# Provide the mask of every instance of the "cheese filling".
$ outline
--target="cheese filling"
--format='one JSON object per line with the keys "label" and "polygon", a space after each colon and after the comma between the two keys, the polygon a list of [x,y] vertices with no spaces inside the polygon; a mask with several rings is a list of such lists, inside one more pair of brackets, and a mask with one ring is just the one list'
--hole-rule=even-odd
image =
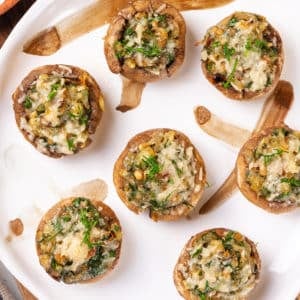
{"label": "cheese filling", "polygon": [[173,63],[175,59],[179,34],[179,26],[172,16],[165,14],[161,14],[158,12],[139,12],[134,15],[132,19],[128,20],[121,37],[114,45],[116,55],[120,62],[130,68],[130,69],[141,68],[153,74],[158,75]]}
{"label": "cheese filling", "polygon": [[184,288],[199,297],[199,299],[210,299],[217,295],[222,299],[237,299],[236,296],[242,296],[247,294],[253,287],[255,283],[258,270],[252,250],[251,246],[247,241],[239,232],[227,231],[220,233],[217,231],[211,231],[206,233],[193,242],[193,245],[187,249],[188,255],[188,259],[184,264],[180,264],[178,268],[183,277]]}
{"label": "cheese filling", "polygon": [[248,166],[247,181],[251,189],[256,192],[258,196],[262,197],[271,202],[275,202],[284,203],[288,205],[293,204],[300,205],[300,134],[290,129],[282,128],[277,128],[270,134],[266,136],[260,141],[255,149],[248,158]]}
{"label": "cheese filling", "polygon": [[92,205],[88,199],[82,198],[75,198],[69,206],[65,206],[51,219],[45,224],[42,230],[37,232],[37,236],[38,248],[40,252],[40,261],[42,265],[53,277],[66,283],[71,283],[91,279],[106,272],[112,265],[116,259],[117,255],[117,251],[121,244],[121,230],[118,224],[110,218],[104,215]]}
{"label": "cheese filling", "polygon": [[208,72],[213,78],[215,83],[222,86],[227,89],[231,88],[239,92],[257,92],[263,90],[273,83],[278,67],[278,55],[281,50],[281,43],[274,31],[265,18],[254,14],[247,13],[244,17],[235,15],[229,20],[227,24],[217,25],[209,29],[203,41],[204,47],[201,54],[201,58]]}
{"label": "cheese filling", "polygon": [[179,140],[174,131],[169,131],[165,133],[161,132],[153,134],[150,140],[136,147],[130,149],[123,163],[124,167],[122,175],[124,182],[124,190],[128,200],[140,208],[144,209],[149,208],[162,211],[183,204],[188,205],[192,194],[200,191],[200,186],[196,184],[197,179],[202,173],[196,169],[196,161],[192,146],[186,146],[184,142]]}
{"label": "cheese filling", "polygon": [[91,107],[89,101],[89,89],[85,83],[85,78],[80,78],[68,77],[56,73],[54,74],[40,74],[36,81],[32,83],[21,102],[24,110],[24,114],[20,120],[20,128],[26,132],[30,140],[35,143],[39,151],[47,154],[51,153],[64,154],[72,154],[85,147],[89,141],[88,124]]}

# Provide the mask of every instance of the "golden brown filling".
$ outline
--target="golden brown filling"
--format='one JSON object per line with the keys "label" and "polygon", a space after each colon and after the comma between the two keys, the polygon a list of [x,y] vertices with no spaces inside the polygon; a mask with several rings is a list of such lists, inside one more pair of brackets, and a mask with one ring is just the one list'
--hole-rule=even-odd
{"label": "golden brown filling", "polygon": [[204,38],[204,47],[201,54],[201,57],[207,71],[213,78],[215,83],[227,89],[233,89],[239,92],[257,92],[262,90],[271,85],[275,77],[278,67],[278,56],[281,51],[281,42],[265,18],[254,14],[246,13],[237,13],[225,24],[215,26],[209,29]]}
{"label": "golden brown filling", "polygon": [[164,70],[174,62],[177,49],[177,41],[179,37],[179,26],[172,16],[155,12],[138,12],[127,23],[120,39],[114,45],[116,55],[121,63],[132,69],[138,68],[142,68],[158,76],[162,70]]}
{"label": "golden brown filling", "polygon": [[27,132],[29,139],[35,143],[40,151],[44,153],[72,154],[83,148],[87,145],[89,136],[88,131],[88,124],[91,111],[91,107],[89,101],[89,89],[85,83],[85,77],[78,78],[63,76],[56,74],[40,74],[36,81],[32,83],[22,101],[25,114],[21,118],[20,123],[20,127]]}
{"label": "golden brown filling", "polygon": [[193,193],[200,190],[200,186],[195,183],[200,171],[196,171],[196,160],[194,155],[192,146],[187,146],[184,141],[181,141],[174,131],[160,132],[152,133],[152,137],[146,142],[130,149],[123,163],[124,169],[122,173],[124,184],[124,190],[129,201],[133,203],[138,207],[144,209],[148,208],[161,211],[182,204],[190,205],[189,201]]}
{"label": "golden brown filling", "polygon": [[69,206],[62,207],[58,213],[43,226],[42,230],[38,231],[36,237],[39,254],[40,263],[53,278],[68,283],[73,283],[94,278],[104,273],[111,268],[116,259],[119,246],[120,248],[122,238],[121,229],[116,221],[104,215],[86,198],[75,198]]}
{"label": "golden brown filling", "polygon": [[256,192],[259,196],[263,197],[269,201],[290,204],[300,204],[300,134],[290,129],[284,128],[278,128],[273,130],[270,134],[261,139],[254,151],[251,154],[248,159],[248,166],[247,181],[251,189]]}
{"label": "golden brown filling", "polygon": [[186,289],[201,299],[212,299],[216,294],[221,295],[220,299],[237,299],[236,295],[242,296],[247,294],[254,286],[258,269],[251,246],[247,241],[244,236],[237,232],[226,230],[224,232],[219,230],[212,230],[199,237],[187,251],[189,256],[186,263],[179,265],[178,269],[181,273],[184,279],[183,284]]}

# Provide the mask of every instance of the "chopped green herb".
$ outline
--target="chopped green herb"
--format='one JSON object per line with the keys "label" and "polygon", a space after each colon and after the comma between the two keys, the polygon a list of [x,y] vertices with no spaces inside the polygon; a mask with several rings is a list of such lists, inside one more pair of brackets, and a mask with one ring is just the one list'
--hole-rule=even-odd
{"label": "chopped green herb", "polygon": [[87,200],[87,199],[82,197],[79,197],[75,198],[72,202],[72,203],[75,207],[79,207],[82,201],[83,202]]}
{"label": "chopped green herb", "polygon": [[103,250],[101,246],[97,246],[99,247],[96,247],[96,251],[95,255],[90,258],[87,264],[88,268],[88,272],[94,277],[104,272],[106,266],[103,265],[103,260],[104,258],[103,254]]}
{"label": "chopped green herb", "polygon": [[159,14],[156,18],[158,21],[158,22],[165,23],[167,20],[167,15],[164,14],[162,15]]}
{"label": "chopped green herb", "polygon": [[291,178],[283,178],[282,177],[281,182],[284,182],[290,184],[291,187],[300,187],[300,180],[293,177]]}
{"label": "chopped green herb", "polygon": [[198,256],[202,251],[202,247],[200,248],[198,248],[194,253],[193,252],[191,256],[193,257],[191,258],[194,258]]}
{"label": "chopped green herb", "polygon": [[23,103],[23,108],[24,106],[27,110],[28,109],[32,108],[32,100],[28,95],[27,97],[26,95],[25,100]]}
{"label": "chopped green herb", "polygon": [[283,198],[291,194],[289,193],[291,192],[283,192],[285,193],[281,193],[273,200],[279,200],[279,202],[282,201]]}
{"label": "chopped green herb", "polygon": [[152,45],[146,45],[142,47],[133,48],[133,51],[136,52],[142,53],[145,56],[151,58],[159,56],[161,53],[161,49],[155,45],[151,46]]}
{"label": "chopped green herb", "polygon": [[135,32],[133,28],[129,27],[125,29],[127,30],[124,31],[124,36],[132,36]]}
{"label": "chopped green herb", "polygon": [[94,244],[90,241],[90,236],[92,228],[96,226],[98,222],[98,220],[93,218],[93,216],[91,217],[88,213],[87,209],[86,208],[80,210],[80,222],[84,225],[85,229],[83,237],[83,241],[89,248],[93,248]]}
{"label": "chopped green herb", "polygon": [[261,40],[257,39],[254,41],[254,45],[258,48],[262,50],[264,49],[268,49],[268,46],[266,41],[265,40]]}
{"label": "chopped green herb", "polygon": [[67,141],[68,147],[70,151],[74,151],[76,148],[74,142],[74,138],[71,138],[67,139]]}
{"label": "chopped green herb", "polygon": [[273,160],[275,156],[280,155],[284,152],[282,149],[275,149],[275,152],[271,154],[269,154],[263,155],[263,157],[265,165],[266,165],[270,164],[272,160]]}
{"label": "chopped green herb", "polygon": [[231,18],[228,24],[228,27],[233,27],[238,21],[239,20],[235,17]]}
{"label": "chopped green herb", "polygon": [[253,81],[250,81],[246,86],[246,88],[250,89],[253,83]]}
{"label": "chopped green herb", "polygon": [[210,287],[208,281],[206,281],[206,285],[204,291],[200,291],[197,285],[194,291],[197,296],[199,296],[201,300],[207,300],[209,299],[208,294],[209,293],[214,289]]}
{"label": "chopped green herb", "polygon": [[272,57],[273,58],[278,56],[278,49],[274,47],[272,47],[269,49],[269,53],[270,57]]}
{"label": "chopped green herb", "polygon": [[260,192],[260,193],[263,197],[267,197],[270,196],[271,192],[270,190],[269,190],[265,187],[263,187]]}
{"label": "chopped green herb", "polygon": [[120,226],[119,226],[115,224],[113,227],[113,229],[115,232],[119,232],[121,230]]}
{"label": "chopped green herb", "polygon": [[223,246],[225,249],[226,250],[228,250],[232,248],[232,246],[230,242],[232,241],[234,233],[233,231],[229,231],[226,235],[226,236],[222,238],[222,242]]}
{"label": "chopped green herb", "polygon": [[213,49],[217,48],[217,47],[221,46],[221,45],[220,41],[215,41],[213,42],[212,42],[210,47]]}
{"label": "chopped green herb", "polygon": [[227,78],[226,82],[224,84],[223,82],[223,87],[225,88],[229,88],[231,85],[231,83],[234,78],[234,77],[238,63],[238,59],[235,59],[235,60],[232,71],[231,72]]}
{"label": "chopped green herb", "polygon": [[109,257],[116,257],[116,251],[114,250],[109,250]]}
{"label": "chopped green herb", "polygon": [[64,222],[69,222],[71,219],[71,217],[67,215],[65,216],[63,216],[62,219]]}
{"label": "chopped green herb", "polygon": [[268,75],[267,80],[267,81],[265,85],[267,87],[271,85],[272,83],[272,81],[270,77]]}
{"label": "chopped green herb", "polygon": [[215,64],[214,62],[210,61],[208,61],[206,65],[206,67],[209,73],[210,72],[211,73]]}
{"label": "chopped green herb", "polygon": [[53,100],[56,96],[58,92],[59,86],[60,88],[60,83],[56,83],[51,85],[51,90],[49,94],[48,95],[48,100],[51,100],[49,101]]}
{"label": "chopped green herb", "polygon": [[147,178],[151,180],[152,179],[156,176],[155,175],[159,173],[161,168],[155,156],[150,156],[148,157],[144,157],[142,161],[146,165],[147,171]]}
{"label": "chopped green herb", "polygon": [[246,50],[251,50],[252,48],[252,41],[249,39],[248,38],[245,46]]}
{"label": "chopped green herb", "polygon": [[87,125],[89,118],[87,114],[82,114],[79,118],[79,124],[82,125]]}
{"label": "chopped green herb", "polygon": [[167,57],[167,61],[168,59],[167,64],[168,65],[169,65],[174,62],[175,58],[175,55],[173,53],[169,53],[168,51]]}
{"label": "chopped green herb", "polygon": [[183,170],[179,168],[177,162],[174,160],[171,161],[175,169],[178,176],[179,177],[181,177],[183,173]]}
{"label": "chopped green herb", "polygon": [[235,49],[233,48],[229,48],[229,46],[227,42],[223,47],[223,53],[225,57],[229,62],[231,58],[235,53]]}
{"label": "chopped green herb", "polygon": [[153,199],[149,201],[149,205],[150,204],[152,209],[157,210],[162,210],[166,209],[167,203],[167,201],[158,201],[154,199]]}

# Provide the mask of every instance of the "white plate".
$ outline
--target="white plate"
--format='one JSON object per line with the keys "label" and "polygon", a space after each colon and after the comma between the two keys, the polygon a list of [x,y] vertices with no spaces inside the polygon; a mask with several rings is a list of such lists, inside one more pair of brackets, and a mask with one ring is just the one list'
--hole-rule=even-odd
{"label": "white plate", "polygon": [[[286,122],[294,128],[300,128],[299,114],[300,104],[297,100],[300,94],[299,78],[300,55],[296,55],[300,47],[299,31],[300,21],[296,2],[292,0],[279,1],[239,0],[218,9],[183,12],[187,25],[187,53],[184,66],[175,78],[147,85],[140,107],[130,112],[123,114],[114,109],[120,99],[121,85],[120,78],[109,71],[103,53],[103,40],[107,27],[100,28],[74,41],[50,57],[29,56],[21,52],[22,45],[33,33],[47,27],[66,15],[79,9],[83,5],[81,0],[44,1],[36,2],[11,34],[1,52],[0,65],[1,72],[0,91],[0,125],[1,131],[0,154],[0,180],[1,210],[0,247],[1,259],[16,277],[40,299],[131,299],[181,299],[173,283],[172,272],[180,252],[187,240],[194,234],[208,228],[222,226],[238,230],[257,243],[262,262],[262,276],[259,284],[252,295],[252,299],[268,299],[273,300],[294,299],[300,288],[299,245],[295,243],[300,235],[299,211],[281,215],[272,215],[251,204],[238,191],[222,206],[210,214],[172,223],[154,223],[145,215],[136,215],[129,211],[119,199],[112,182],[112,171],[115,160],[131,136],[143,130],[158,127],[168,127],[178,129],[186,133],[199,150],[205,159],[210,187],[204,194],[205,200],[215,191],[233,168],[238,151],[204,134],[198,127],[193,117],[193,107],[203,104],[227,120],[249,129],[253,127],[260,113],[263,101],[240,103],[226,99],[205,80],[200,67],[200,49],[193,46],[194,42],[202,37],[207,28],[236,10],[252,11],[266,16],[280,32],[284,42],[286,61],[282,76],[294,84],[296,100]],[[124,232],[123,246],[120,261],[115,270],[101,281],[93,284],[69,286],[53,281],[39,265],[35,250],[34,237],[36,227],[42,214],[59,200],[63,191],[74,185],[98,177],[102,178],[109,184],[109,194],[106,203],[112,207],[120,218]],[[72,157],[55,160],[38,153],[23,137],[16,126],[12,106],[11,94],[22,79],[33,67],[53,63],[62,63],[76,65],[89,71],[97,80],[104,92],[106,100],[106,109],[103,120],[95,136],[93,144],[86,150]],[[20,216],[25,226],[24,234],[9,243],[5,241],[8,231],[8,221]]]}

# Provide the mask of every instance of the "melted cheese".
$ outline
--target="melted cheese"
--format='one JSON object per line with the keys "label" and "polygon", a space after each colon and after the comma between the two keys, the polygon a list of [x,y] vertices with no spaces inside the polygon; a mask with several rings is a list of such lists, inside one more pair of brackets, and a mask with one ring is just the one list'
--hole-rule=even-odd
{"label": "melted cheese", "polygon": [[255,277],[256,263],[252,255],[251,245],[238,233],[238,242],[235,238],[236,233],[227,231],[222,237],[215,234],[212,236],[205,235],[195,241],[191,247],[187,249],[189,256],[188,260],[184,264],[180,264],[177,268],[184,278],[183,283],[185,289],[197,295],[204,295],[210,299],[217,295],[221,299],[235,299],[246,295],[253,287],[255,283]]}
{"label": "melted cheese", "polygon": [[74,271],[87,260],[89,251],[89,249],[87,245],[82,243],[83,237],[83,230],[79,232],[71,232],[66,235],[62,240],[60,244],[56,247],[55,253],[66,257],[73,262],[71,266],[70,265],[70,270]]}
{"label": "melted cheese", "polygon": [[87,144],[89,137],[87,128],[90,106],[88,98],[88,87],[84,84],[79,84],[65,78],[65,72],[73,71],[67,67],[62,69],[62,74],[41,74],[29,89],[25,97],[21,96],[25,114],[20,118],[20,128],[26,132],[30,140],[34,142],[38,150],[44,153],[72,154]]}
{"label": "melted cheese", "polygon": [[195,182],[200,175],[196,169],[196,161],[192,146],[186,147],[184,143],[175,138],[175,132],[171,131],[165,133],[159,132],[155,133],[149,141],[136,148],[131,149],[124,161],[124,172],[122,172],[125,182],[125,189],[128,199],[142,209],[149,207],[162,210],[179,205],[183,203],[188,203],[194,193],[198,193],[201,189],[200,184],[196,185]]}
{"label": "melted cheese", "polygon": [[168,67],[174,60],[176,53],[177,45],[177,41],[179,38],[179,27],[174,18],[169,15],[163,15],[158,12],[151,12],[145,13],[139,12],[129,20],[125,27],[123,35],[119,43],[116,43],[115,50],[117,57],[128,67],[132,69],[138,67],[143,69],[153,74],[158,75]]}
{"label": "melted cheese", "polygon": [[235,14],[227,24],[222,23],[209,29],[204,39],[204,47],[201,54],[201,59],[206,65],[208,71],[212,76],[216,76],[222,79],[215,82],[222,85],[226,88],[231,87],[239,92],[244,91],[258,92],[264,89],[273,82],[277,69],[278,50],[279,45],[276,37],[265,39],[266,33],[270,34],[269,32],[268,22],[263,18],[249,13],[241,19]]}
{"label": "melted cheese", "polygon": [[288,204],[295,203],[300,204],[300,139],[299,134],[290,130],[280,129],[275,129],[272,133],[262,139],[258,144],[254,152],[256,154],[250,158],[249,165],[249,173],[247,179],[247,181],[252,189],[257,192],[260,196],[264,197],[269,201],[274,201]]}
{"label": "melted cheese", "polygon": [[38,246],[40,254],[40,261],[50,274],[55,274],[55,277],[65,282],[70,283],[90,279],[106,272],[112,265],[116,259],[116,254],[121,244],[122,235],[118,224],[113,221],[110,217],[101,215],[97,209],[90,203],[88,199],[80,198],[75,198],[70,206],[63,207],[58,213],[43,226],[42,230],[37,232]]}

